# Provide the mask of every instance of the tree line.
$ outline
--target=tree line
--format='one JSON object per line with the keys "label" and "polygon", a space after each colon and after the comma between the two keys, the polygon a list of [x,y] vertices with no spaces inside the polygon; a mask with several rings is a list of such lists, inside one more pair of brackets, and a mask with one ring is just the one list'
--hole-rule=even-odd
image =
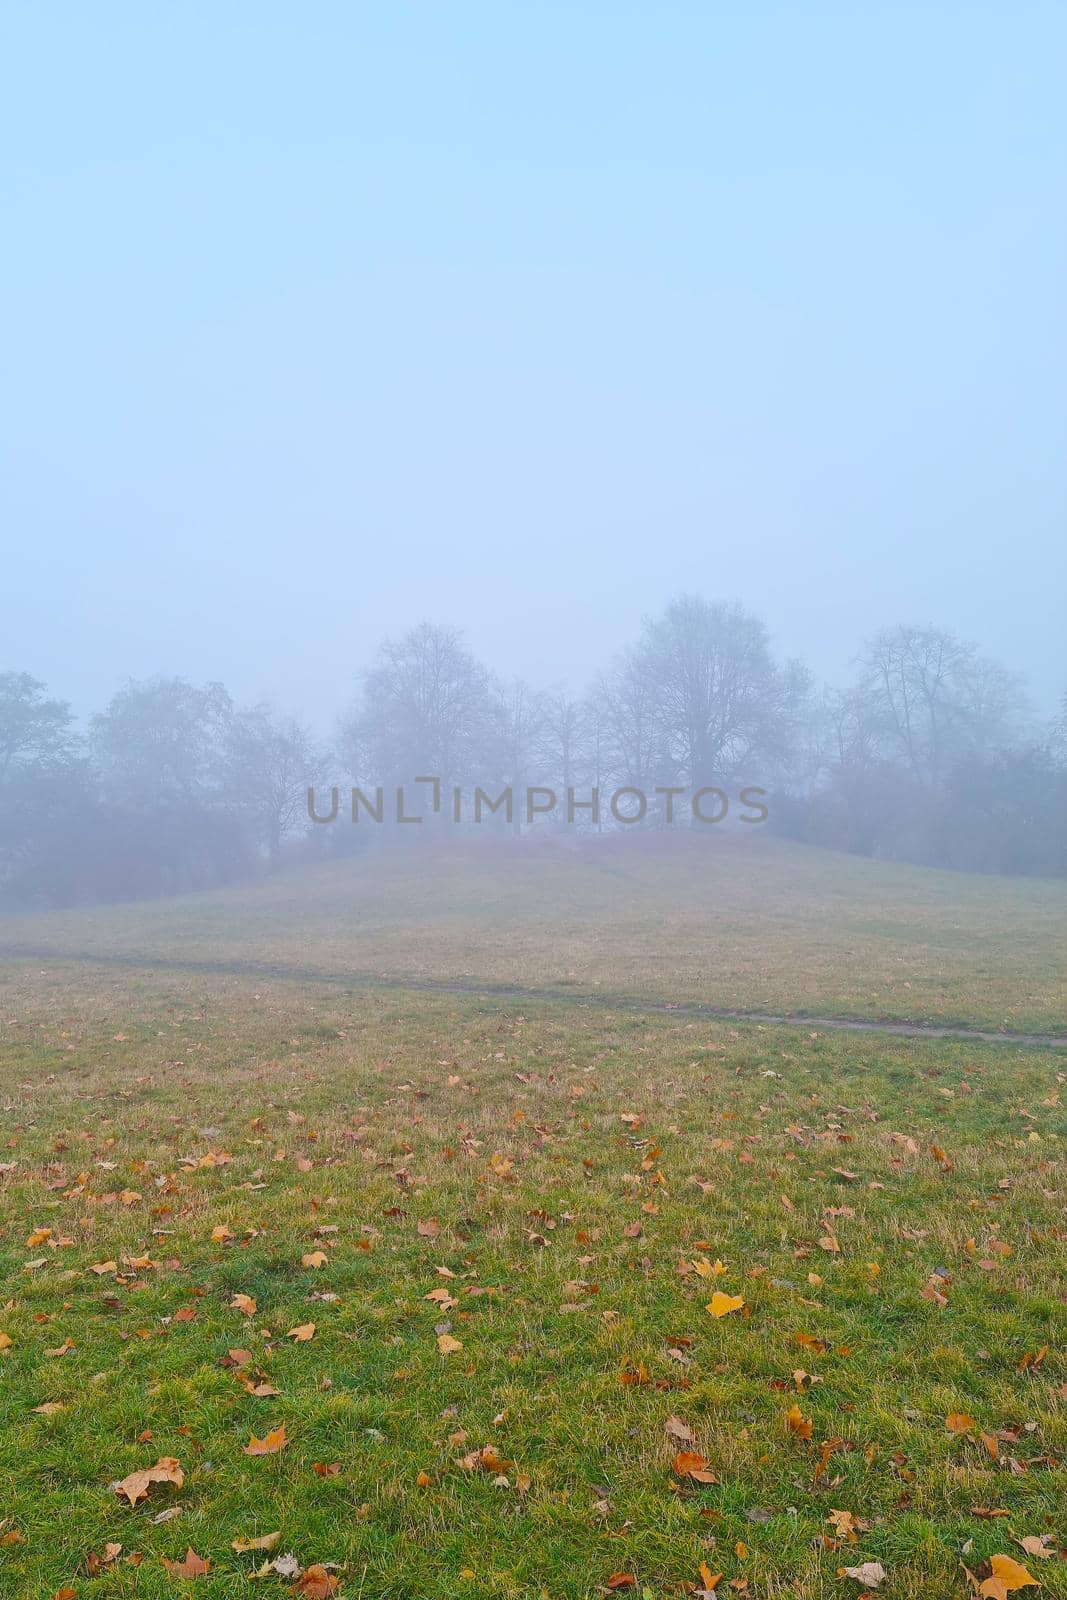
{"label": "tree line", "polygon": [[[322,829],[308,819],[308,790],[345,784],[387,789],[431,773],[447,792],[548,786],[561,797],[625,786],[644,793],[759,784],[768,793],[769,826],[800,840],[877,857],[972,870],[1041,874],[1067,874],[1067,695],[1057,718],[1044,725],[1032,718],[1020,678],[944,628],[899,625],[868,640],[848,688],[818,688],[801,662],[776,660],[763,621],[739,605],[682,595],[644,623],[641,633],[581,694],[498,677],[478,660],[457,630],[425,621],[383,644],[327,748],[302,721],[263,705],[239,707],[223,687],[164,677],[127,684],[81,729],[68,706],[27,673],[0,672],[0,894],[7,903],[48,905],[154,895],[230,882],[305,856],[367,847],[368,828]],[[621,825],[608,815],[561,804],[536,820],[539,827],[600,830]],[[639,826],[665,826],[664,806],[653,803]],[[517,807],[510,826],[527,826]]]}

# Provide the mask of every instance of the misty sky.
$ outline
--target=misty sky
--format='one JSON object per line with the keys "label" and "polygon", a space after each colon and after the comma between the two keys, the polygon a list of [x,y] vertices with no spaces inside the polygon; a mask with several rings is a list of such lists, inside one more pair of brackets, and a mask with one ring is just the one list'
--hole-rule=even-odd
{"label": "misty sky", "polygon": [[0,159],[4,213],[0,666],[32,671],[84,711],[105,701],[124,676],[168,672],[224,681],[241,699],[268,695],[327,729],[381,636],[422,617],[457,623],[496,670],[579,685],[636,631],[642,615],[682,588],[743,601],[766,616],[778,648],[840,682],[865,633],[893,620],[942,621],[1026,672],[1043,710],[1067,687],[1067,472],[1063,442],[1067,8],[1060,4],[661,4],[380,0],[365,4],[61,4],[4,8]]}

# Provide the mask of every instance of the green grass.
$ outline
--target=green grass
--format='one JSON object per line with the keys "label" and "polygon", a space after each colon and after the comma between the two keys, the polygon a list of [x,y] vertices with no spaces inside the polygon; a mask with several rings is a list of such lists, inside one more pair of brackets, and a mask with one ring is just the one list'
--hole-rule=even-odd
{"label": "green grass", "polygon": [[[228,897],[45,918],[19,924],[21,943],[114,952],[142,950],[178,964],[104,967],[13,957],[0,966],[0,1594],[205,1598],[289,1593],[290,1580],[250,1572],[287,1551],[303,1565],[335,1562],[342,1597],[577,1600],[633,1573],[638,1594],[678,1597],[720,1572],[720,1595],[855,1597],[863,1587],[837,1570],[881,1561],[889,1600],[971,1592],[960,1565],[1012,1553],[1041,1581],[1040,1592],[1067,1598],[1067,1563],[1026,1556],[1012,1539],[1048,1533],[1062,1544],[1066,1475],[1063,1051],[637,1015],[580,1001],[521,1002],[181,968],[179,962],[254,958],[341,971],[351,936],[379,968],[671,992],[653,949],[634,948],[617,971],[617,926],[583,965],[581,927],[599,925],[606,866],[548,862],[466,868],[376,862]],[[877,920],[863,863],[851,898],[793,907],[808,927],[820,924],[815,1004],[868,1012],[885,1008],[855,935],[928,952],[940,940],[955,1017],[988,1022],[994,1009],[975,975],[973,937],[950,927],[981,904],[1008,998],[1023,988],[1012,928],[1061,915],[1050,887],[875,870],[887,890]],[[698,915],[685,852],[612,858],[613,913],[648,927]],[[787,966],[800,944],[782,874],[811,871],[802,851],[776,861],[779,900],[747,907],[733,863],[713,865],[735,927],[764,920],[766,968],[750,977],[761,1005],[794,990]],[[185,1482],[123,1505],[112,1485],[165,1455],[180,1458]],[[668,1418],[683,1418],[718,1481],[709,1486],[673,1473]],[[1032,976],[1031,1025],[1054,1022],[1062,973]],[[250,1437],[284,1425],[289,1444],[261,1458],[245,1454]],[[212,1563],[189,1585],[167,1571],[190,1547]],[[705,1309],[714,1289],[744,1297],[743,1309],[716,1320]],[[863,1523],[855,1543],[834,1547],[832,1509]],[[511,1466],[474,1472],[456,1463],[490,1445]],[[234,1539],[280,1532],[272,1553],[238,1554]],[[490,970],[491,920],[518,940]],[[237,1380],[241,1369],[279,1392],[257,1399]],[[789,1434],[792,1404],[813,1424],[810,1440]],[[966,1411],[974,1430],[948,1433],[945,1418]],[[251,1352],[246,1370],[225,1364],[231,1349]],[[123,1547],[92,1576],[92,1554]]]}

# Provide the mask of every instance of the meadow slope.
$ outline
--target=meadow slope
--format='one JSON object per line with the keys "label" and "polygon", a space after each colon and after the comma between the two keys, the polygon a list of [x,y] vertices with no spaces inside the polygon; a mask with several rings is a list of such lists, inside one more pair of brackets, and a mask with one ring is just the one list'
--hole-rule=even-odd
{"label": "meadow slope", "polygon": [[1067,1033],[1067,882],[978,876],[883,864],[791,844],[759,834],[604,838],[575,843],[486,841],[450,848],[417,842],[240,889],[136,905],[0,918],[0,947],[63,956],[194,962],[236,972],[254,967],[292,973],[370,976],[529,986],[579,995],[695,1001],[745,1010],[969,1024],[995,1029]]}

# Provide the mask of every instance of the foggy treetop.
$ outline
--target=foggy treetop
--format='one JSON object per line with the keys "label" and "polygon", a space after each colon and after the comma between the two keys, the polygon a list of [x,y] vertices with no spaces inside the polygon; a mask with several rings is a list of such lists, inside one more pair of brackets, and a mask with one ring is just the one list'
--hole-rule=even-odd
{"label": "foggy treetop", "polygon": [[[582,692],[498,677],[477,659],[458,630],[424,621],[384,643],[364,672],[329,749],[304,724],[265,705],[239,707],[221,684],[197,686],[175,677],[128,683],[79,731],[68,706],[27,673],[0,673],[0,887],[9,900],[39,903],[156,893],[236,878],[325,847],[308,811],[308,787],[393,787],[430,774],[446,789],[550,787],[559,800],[537,826],[600,830],[604,817],[571,814],[565,797],[624,786],[651,796],[665,787],[758,786],[767,792],[772,826],[799,839],[868,854],[983,870],[1053,873],[1067,871],[1067,697],[1053,722],[1034,718],[1020,677],[944,628],[900,624],[868,640],[851,685],[818,688],[802,663],[776,660],[763,621],[740,605],[682,594],[645,622],[641,632]],[[326,848],[343,851],[366,846],[364,836],[334,831]],[[643,826],[665,825],[664,812],[653,803]],[[517,833],[530,823],[517,803],[511,823]]]}

